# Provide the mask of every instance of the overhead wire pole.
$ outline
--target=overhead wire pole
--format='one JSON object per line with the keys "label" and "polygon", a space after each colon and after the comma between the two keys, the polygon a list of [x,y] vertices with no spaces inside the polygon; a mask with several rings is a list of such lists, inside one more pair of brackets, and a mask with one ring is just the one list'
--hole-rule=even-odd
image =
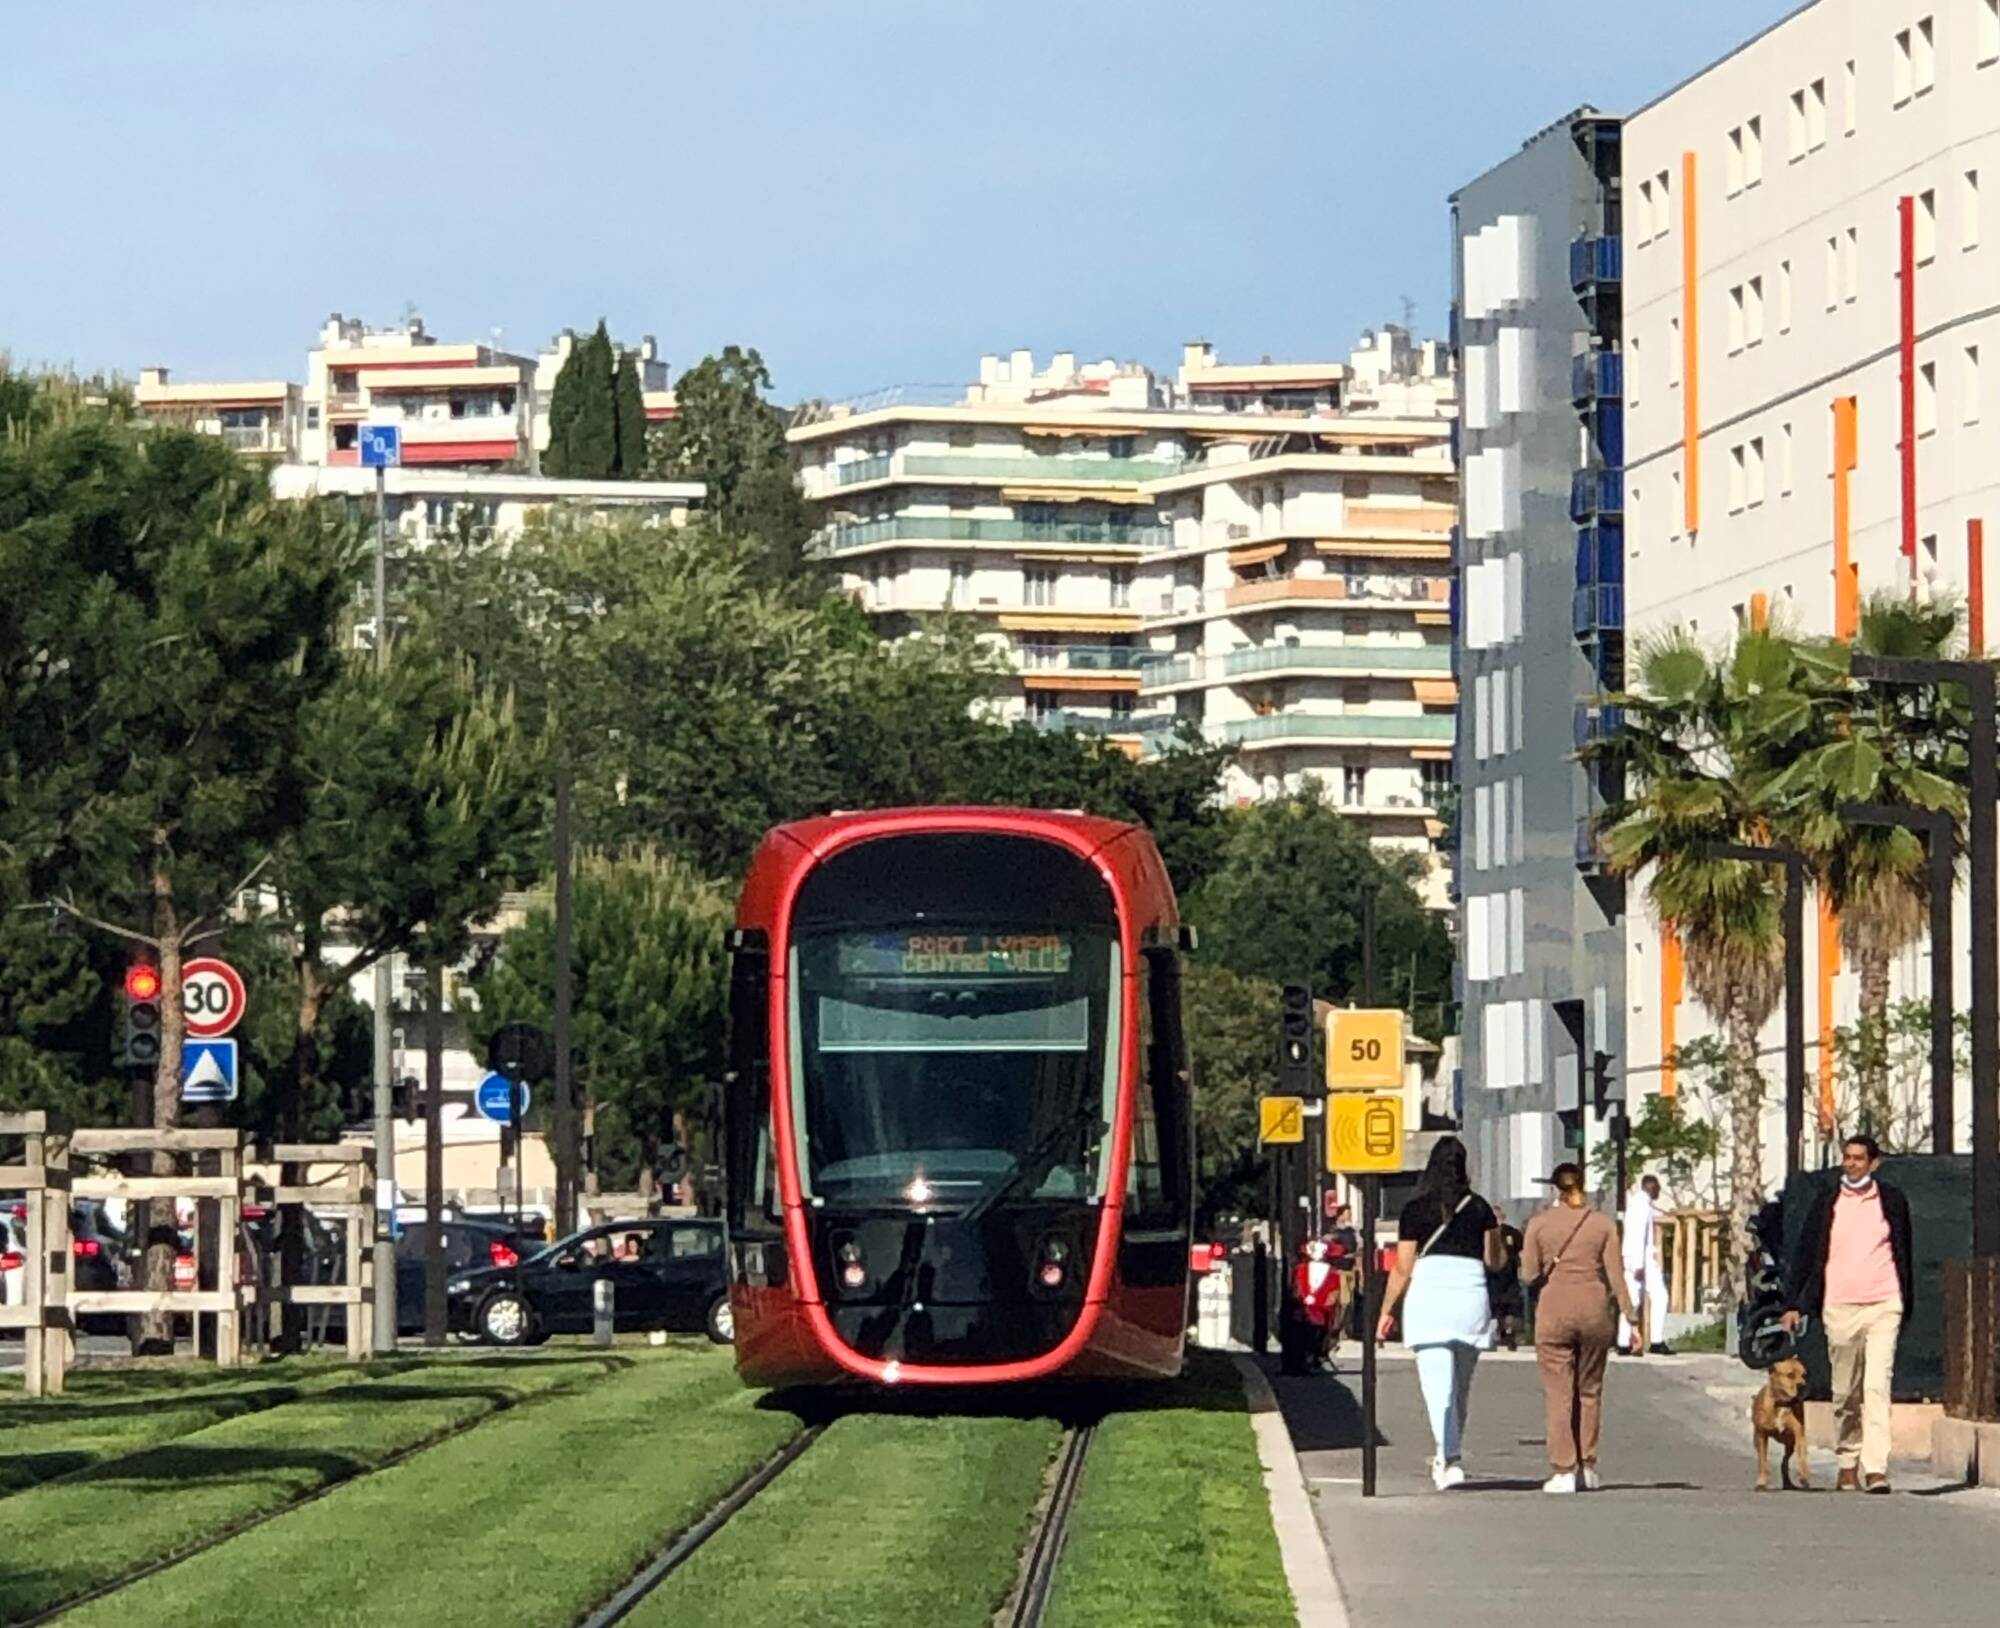
{"label": "overhead wire pole", "polygon": [[[1369,1498],[1376,1496],[1377,1468],[1377,1332],[1379,1296],[1375,1235],[1377,1220],[1379,1177],[1364,1174],[1361,1178],[1361,1223],[1359,1235],[1362,1272],[1362,1379],[1363,1403],[1362,1454],[1362,1496]],[[1360,892],[1360,915],[1362,946],[1362,992],[1364,1006],[1373,1008],[1376,988],[1376,887],[1367,882]]]}
{"label": "overhead wire pole", "polygon": [[571,1061],[573,1002],[572,969],[573,914],[571,856],[572,787],[567,756],[561,756],[557,768],[554,839],[555,885],[554,914],[553,1023],[556,1165],[557,1169],[556,1236],[564,1238],[576,1229],[579,1150]]}
{"label": "overhead wire pole", "polygon": [[[372,1246],[374,1293],[373,1348],[378,1353],[393,1352],[397,1343],[394,1262],[394,1131],[392,1095],[393,1047],[393,972],[390,955],[383,955],[374,968],[373,1095],[373,1134],[376,1178],[375,1235]],[[374,652],[376,672],[386,674],[388,662],[386,464],[378,457],[376,464],[376,529],[373,584]]]}

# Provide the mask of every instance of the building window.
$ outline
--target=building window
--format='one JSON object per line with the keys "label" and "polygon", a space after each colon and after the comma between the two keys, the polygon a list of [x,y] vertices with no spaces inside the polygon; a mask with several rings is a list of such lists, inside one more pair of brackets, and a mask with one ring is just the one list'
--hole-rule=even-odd
{"label": "building window", "polygon": [[1110,569],[1109,577],[1110,603],[1113,609],[1128,609],[1131,603],[1132,569],[1128,566],[1117,566]]}
{"label": "building window", "polygon": [[948,426],[947,445],[956,448],[969,448],[975,445],[976,431],[973,426],[959,425]]}
{"label": "building window", "polygon": [[1745,133],[1741,125],[1729,130],[1725,176],[1727,196],[1734,197],[1744,189],[1746,166]]}
{"label": "building window", "polygon": [[1342,802],[1346,807],[1366,807],[1366,771],[1364,767],[1349,764],[1343,766]]}
{"label": "building window", "polygon": [[1918,370],[1915,408],[1917,432],[1920,437],[1932,435],[1937,429],[1936,363],[1922,363]]}
{"label": "building window", "polygon": [[1781,428],[1779,439],[1779,488],[1781,495],[1789,495],[1793,492],[1795,476],[1794,436],[1792,424],[1786,423]]}
{"label": "building window", "polygon": [[1781,335],[1790,332],[1792,325],[1792,302],[1793,298],[1792,263],[1788,260],[1781,262],[1778,275],[1777,292],[1777,328]]}
{"label": "building window", "polygon": [[1745,304],[1745,341],[1747,346],[1753,347],[1761,344],[1764,336],[1764,310],[1763,281],[1761,277],[1751,278],[1747,286]]}
{"label": "building window", "polygon": [[1914,249],[1918,264],[1925,265],[1934,261],[1936,256],[1936,201],[1934,189],[1927,189],[1916,197],[1914,216]]}
{"label": "building window", "polygon": [[1825,144],[1827,137],[1827,91],[1825,79],[1820,79],[1813,82],[1808,91],[1805,114],[1807,147],[1809,151],[1817,150]]}
{"label": "building window", "polygon": [[1670,234],[1673,224],[1671,208],[1671,185],[1669,172],[1664,170],[1657,174],[1655,181],[1656,196],[1658,201],[1658,211],[1656,217],[1656,237],[1664,237]]}
{"label": "building window", "polygon": [[1058,572],[1052,567],[1029,567],[1024,572],[1024,603],[1032,607],[1050,607],[1055,603]]}
{"label": "building window", "polygon": [[1837,234],[1826,239],[1825,260],[1826,309],[1830,313],[1836,310],[1839,303],[1840,269],[1839,239]]}
{"label": "building window", "polygon": [[317,430],[321,423],[321,408],[315,404],[306,406],[305,413],[305,427],[309,430]]}
{"label": "building window", "polygon": [[1963,421],[1968,424],[1978,423],[1980,416],[1980,348],[1976,345],[1965,347],[1963,374],[1964,385],[1963,402]]}
{"label": "building window", "polygon": [[1761,184],[1763,173],[1763,158],[1761,117],[1753,117],[1745,127],[1744,150],[1744,184],[1746,188],[1753,188]]}
{"label": "building window", "polygon": [[1732,355],[1739,353],[1745,347],[1746,321],[1746,309],[1745,290],[1743,285],[1734,285],[1728,291],[1727,332],[1727,352]]}
{"label": "building window", "polygon": [[1747,506],[1753,508],[1763,504],[1766,496],[1766,478],[1765,445],[1762,437],[1752,438],[1748,445],[1746,463],[1746,488]]}
{"label": "building window", "polygon": [[1917,23],[1912,51],[1912,70],[1915,95],[1920,96],[1934,89],[1936,73],[1933,18],[1925,17]]}
{"label": "building window", "polygon": [[1899,107],[1908,102],[1913,94],[1914,75],[1912,30],[1904,29],[1895,34],[1892,64],[1892,104]]}
{"label": "building window", "polygon": [[1962,246],[1965,251],[1976,249],[1980,241],[1981,223],[1981,199],[1978,170],[1964,172],[1961,185]]}
{"label": "building window", "polygon": [[1744,509],[1746,500],[1746,448],[1740,444],[1730,449],[1730,462],[1728,476],[1728,507],[1730,513],[1738,513]]}
{"label": "building window", "polygon": [[1439,806],[1441,800],[1454,784],[1453,765],[1448,761],[1438,761],[1426,760],[1419,765],[1425,805],[1432,808]]}
{"label": "building window", "polygon": [[1980,0],[1977,16],[1977,66],[1984,67],[2000,60],[2000,0]]}
{"label": "building window", "polygon": [[1641,372],[1642,348],[1640,338],[1634,334],[1627,343],[1624,359],[1624,381],[1625,398],[1628,405],[1635,407],[1639,404],[1641,392]]}
{"label": "building window", "polygon": [[1849,227],[1842,245],[1842,277],[1844,302],[1851,304],[1858,298],[1859,280],[1858,251],[1858,227]]}
{"label": "building window", "polygon": [[1038,690],[1030,693],[1028,697],[1028,708],[1031,718],[1038,722],[1050,721],[1059,711],[1057,695],[1048,691]]}
{"label": "building window", "polygon": [[1113,716],[1119,718],[1130,718],[1135,710],[1136,695],[1129,691],[1118,691],[1111,694],[1109,698],[1110,710]]}
{"label": "building window", "polygon": [[1670,540],[1678,540],[1683,534],[1684,507],[1682,497],[1682,476],[1680,470],[1672,470],[1670,474],[1670,508],[1668,518]]}
{"label": "building window", "polygon": [[1669,318],[1669,347],[1667,360],[1669,388],[1677,388],[1682,384],[1683,348],[1681,341],[1681,320],[1677,317]]}
{"label": "building window", "polygon": [[1858,116],[1858,87],[1856,61],[1850,59],[1843,66],[1843,135],[1852,136],[1856,133]]}
{"label": "building window", "polygon": [[971,604],[972,564],[968,559],[953,559],[950,566],[950,607],[963,608]]}
{"label": "building window", "polygon": [[1636,245],[1643,246],[1654,237],[1653,221],[1654,199],[1653,183],[1649,180],[1639,182],[1638,196]]}
{"label": "building window", "polygon": [[1787,121],[1787,137],[1788,161],[1792,163],[1800,162],[1807,152],[1806,117],[1807,90],[1801,89],[1792,93],[1789,102]]}

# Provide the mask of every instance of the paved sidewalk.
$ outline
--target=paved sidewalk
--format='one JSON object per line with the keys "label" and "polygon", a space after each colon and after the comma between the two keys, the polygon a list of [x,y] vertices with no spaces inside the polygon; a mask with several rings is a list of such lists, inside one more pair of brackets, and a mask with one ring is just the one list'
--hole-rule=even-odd
{"label": "paved sidewalk", "polygon": [[1483,1358],[1474,1388],[1467,1448],[1468,1486],[1440,1495],[1428,1482],[1430,1443],[1411,1360],[1390,1352],[1381,1361],[1378,1498],[1361,1500],[1358,1357],[1348,1348],[1338,1378],[1273,1379],[1356,1628],[1430,1628],[1463,1621],[1482,1628],[1547,1627],[1552,1620],[1598,1620],[1629,1628],[1778,1628],[1787,1623],[1989,1625],[2000,1620],[2000,1494],[1944,1488],[1920,1466],[1895,1466],[1895,1497],[1834,1496],[1832,1454],[1814,1454],[1815,1493],[1756,1494],[1741,1368],[1723,1359],[1615,1360],[1607,1385],[1601,1493],[1556,1499],[1538,1491],[1547,1471],[1539,1381],[1529,1354]]}

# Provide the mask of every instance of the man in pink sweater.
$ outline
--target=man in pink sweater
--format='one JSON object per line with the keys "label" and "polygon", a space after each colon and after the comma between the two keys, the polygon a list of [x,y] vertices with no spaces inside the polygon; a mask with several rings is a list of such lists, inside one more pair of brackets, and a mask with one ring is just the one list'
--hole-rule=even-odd
{"label": "man in pink sweater", "polygon": [[1898,1336],[1913,1303],[1909,1202],[1901,1191],[1877,1178],[1881,1150],[1872,1137],[1857,1134],[1844,1140],[1841,1183],[1815,1201],[1799,1237],[1784,1324],[1795,1329],[1803,1315],[1819,1314],[1824,1325],[1832,1368],[1832,1392],[1839,1432],[1837,1490],[1887,1494],[1894,1359]]}

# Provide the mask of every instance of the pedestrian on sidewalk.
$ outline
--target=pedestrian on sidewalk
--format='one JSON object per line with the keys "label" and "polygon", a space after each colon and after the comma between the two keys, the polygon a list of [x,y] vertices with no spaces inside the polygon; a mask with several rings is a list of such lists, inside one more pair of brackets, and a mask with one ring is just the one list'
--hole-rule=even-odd
{"label": "pedestrian on sidewalk", "polygon": [[1588,1206],[1583,1171],[1575,1163],[1563,1163],[1551,1175],[1557,1202],[1531,1219],[1524,1235],[1521,1269],[1524,1281],[1539,1291],[1535,1320],[1536,1351],[1545,1398],[1547,1450],[1552,1473],[1542,1490],[1555,1495],[1597,1490],[1603,1383],[1616,1329],[1611,1304],[1615,1298],[1636,1355],[1643,1340],[1627,1283],[1617,1227],[1608,1216]]}
{"label": "pedestrian on sidewalk", "polygon": [[1502,1241],[1503,1263],[1498,1269],[1488,1271],[1489,1302],[1495,1326],[1494,1339],[1511,1353],[1516,1350],[1526,1310],[1519,1269],[1523,1233],[1510,1224],[1505,1210],[1497,1204],[1492,1207]]}
{"label": "pedestrian on sidewalk", "polygon": [[1437,1449],[1430,1465],[1434,1485],[1441,1491],[1464,1483],[1462,1448],[1472,1381],[1479,1353],[1492,1347],[1492,1320],[1486,1274],[1504,1263],[1504,1245],[1491,1207],[1470,1188],[1464,1143],[1447,1134],[1435,1144],[1414,1196],[1401,1212],[1396,1253],[1375,1335],[1379,1342],[1391,1338],[1397,1306],[1404,1301],[1404,1342],[1415,1351],[1419,1380]]}
{"label": "pedestrian on sidewalk", "polygon": [[1792,1261],[1793,1273],[1782,1323],[1794,1331],[1805,1315],[1821,1316],[1831,1358],[1833,1398],[1838,1429],[1838,1490],[1888,1494],[1894,1359],[1898,1338],[1913,1306],[1912,1233],[1909,1203],[1901,1190],[1878,1178],[1881,1150],[1873,1137],[1863,1134],[1844,1139],[1840,1186],[1821,1195],[1808,1211]]}
{"label": "pedestrian on sidewalk", "polygon": [[[1628,1193],[1622,1235],[1625,1280],[1632,1300],[1642,1308],[1647,1337],[1644,1348],[1656,1355],[1673,1355],[1665,1339],[1668,1299],[1660,1254],[1659,1202],[1662,1190],[1658,1177],[1648,1174]],[[1633,1324],[1621,1318],[1618,1334],[1619,1346],[1631,1344]]]}

